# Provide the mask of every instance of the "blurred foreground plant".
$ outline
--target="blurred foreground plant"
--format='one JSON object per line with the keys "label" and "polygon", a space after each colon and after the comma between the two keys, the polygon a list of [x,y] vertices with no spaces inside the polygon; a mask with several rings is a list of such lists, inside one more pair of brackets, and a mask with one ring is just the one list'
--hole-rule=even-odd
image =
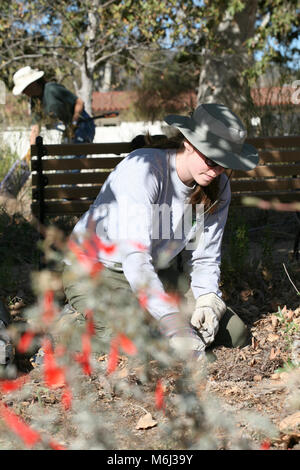
{"label": "blurred foreground plant", "polygon": [[[119,413],[112,408],[108,411],[98,389],[105,388],[111,403],[116,405],[117,398],[130,399],[140,407],[164,417],[159,431],[163,436],[158,448],[171,449],[253,449],[250,436],[242,434],[238,425],[239,419],[246,419],[225,411],[221,403],[212,396],[205,393],[206,379],[206,362],[189,360],[178,357],[158,331],[156,323],[146,312],[142,312],[147,299],[141,295],[138,301],[121,292],[117,295],[112,293],[102,265],[93,261],[93,245],[88,238],[82,248],[72,242],[65,243],[60,232],[52,227],[46,231],[44,244],[46,262],[51,262],[51,268],[36,273],[33,277],[33,287],[37,296],[37,302],[25,311],[27,322],[21,329],[13,325],[12,330],[19,353],[32,355],[42,346],[42,363],[38,383],[25,375],[12,380],[2,379],[0,383],[2,398],[0,412],[5,434],[9,432],[14,448],[55,449],[122,449],[118,431]],[[76,276],[80,277],[82,289],[87,289],[89,293],[89,303],[85,323],[77,324],[76,313],[71,315],[71,322],[62,314],[63,298],[59,267],[70,250]],[[102,321],[111,332],[101,343],[102,355],[94,354],[95,338],[95,322],[100,312]],[[274,426],[266,419],[257,419],[253,416],[252,423],[262,440],[272,438],[277,434]],[[20,403],[29,402],[24,418],[21,412]],[[45,400],[54,400],[56,407],[44,406]],[[125,429],[126,435],[130,440],[130,429]],[[113,250],[113,246],[109,247],[102,245],[102,249]],[[174,302],[174,298],[166,296],[166,301]],[[137,439],[132,431],[132,443]],[[103,243],[98,239],[98,249]]]}

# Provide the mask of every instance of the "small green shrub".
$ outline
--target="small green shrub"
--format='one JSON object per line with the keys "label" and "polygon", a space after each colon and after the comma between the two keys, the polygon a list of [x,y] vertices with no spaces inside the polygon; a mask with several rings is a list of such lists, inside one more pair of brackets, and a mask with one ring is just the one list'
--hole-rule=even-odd
{"label": "small green shrub", "polygon": [[18,158],[18,155],[14,152],[12,151],[10,147],[2,142],[0,142],[0,182],[1,182],[8,172],[14,163]]}

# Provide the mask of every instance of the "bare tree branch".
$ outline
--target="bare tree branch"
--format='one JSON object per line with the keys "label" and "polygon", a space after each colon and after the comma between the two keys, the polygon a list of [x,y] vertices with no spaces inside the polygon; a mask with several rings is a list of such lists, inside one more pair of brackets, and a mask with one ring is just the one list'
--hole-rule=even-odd
{"label": "bare tree branch", "polygon": [[103,56],[94,62],[94,66],[96,67],[98,65],[102,62],[104,62],[115,56],[119,55],[122,51],[126,50],[127,51],[131,50],[136,49],[140,46],[136,45],[133,45],[135,46],[131,46],[121,47],[113,52],[107,54]]}
{"label": "bare tree branch", "polygon": [[43,57],[43,54],[30,54],[26,55],[16,56],[2,64],[1,66],[0,64],[0,70],[5,68],[12,63],[17,61],[26,59],[37,58]]}

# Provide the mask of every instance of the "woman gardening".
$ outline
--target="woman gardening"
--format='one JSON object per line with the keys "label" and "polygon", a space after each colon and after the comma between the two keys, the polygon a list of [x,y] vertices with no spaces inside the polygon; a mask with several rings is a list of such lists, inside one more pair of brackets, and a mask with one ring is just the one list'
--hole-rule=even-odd
{"label": "woman gardening", "polygon": [[[221,244],[230,202],[230,183],[224,169],[252,170],[258,163],[258,154],[254,147],[245,143],[246,131],[240,119],[227,107],[221,104],[212,103],[199,105],[190,116],[168,115],[164,122],[178,130],[176,137],[134,150],[110,173],[95,201],[74,227],[72,238],[82,245],[87,236],[97,235],[104,244],[116,244],[117,249],[112,253],[98,251],[96,260],[104,265],[106,278],[111,284],[112,293],[121,288],[136,296],[142,291],[147,295],[147,314],[141,311],[141,315],[149,314],[156,319],[158,328],[169,340],[171,347],[192,355],[202,354],[206,348],[221,344],[228,347],[244,347],[249,339],[248,330],[240,318],[226,306],[219,287],[221,252]],[[65,293],[71,311],[79,312],[83,321],[89,305],[88,297],[68,258],[63,277]],[[185,307],[185,315],[180,314],[180,307],[174,303],[165,301],[166,293],[177,291]],[[101,312],[95,312],[102,336],[107,326],[101,322]]]}

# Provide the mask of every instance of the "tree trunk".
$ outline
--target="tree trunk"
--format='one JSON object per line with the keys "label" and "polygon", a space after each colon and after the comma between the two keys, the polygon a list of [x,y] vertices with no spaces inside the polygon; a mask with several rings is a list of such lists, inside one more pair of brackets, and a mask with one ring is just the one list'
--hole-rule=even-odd
{"label": "tree trunk", "polygon": [[86,67],[83,65],[81,68],[81,86],[78,93],[80,97],[84,102],[85,106],[85,110],[90,114],[92,113],[92,103],[93,85],[93,81],[91,77],[87,72]]}
{"label": "tree trunk", "polygon": [[92,0],[91,4],[89,8],[88,17],[88,24],[86,34],[86,42],[84,50],[84,58],[83,63],[80,69],[81,73],[81,87],[79,91],[79,96],[84,101],[86,110],[90,115],[92,112],[92,105],[93,83],[93,79],[95,68],[95,48],[97,31],[99,27],[99,15],[98,11],[101,1],[102,0]]}
{"label": "tree trunk", "polygon": [[[236,14],[233,18],[226,14],[223,20],[216,28],[216,36],[220,39],[225,51],[227,51],[215,57],[212,53],[205,53],[205,59],[200,73],[198,93],[197,99],[199,103],[204,103],[215,102],[222,103],[228,106],[236,112],[243,118],[248,121],[247,112],[249,115],[249,87],[246,79],[243,77],[242,72],[251,65],[253,59],[248,53],[243,43],[254,34],[257,8],[257,0],[253,0],[247,5],[243,11]],[[228,52],[229,47],[232,51]]]}
{"label": "tree trunk", "polygon": [[111,87],[112,75],[112,67],[111,63],[107,61],[105,64],[104,69],[102,84],[100,91],[104,92],[108,92],[109,91]]}

